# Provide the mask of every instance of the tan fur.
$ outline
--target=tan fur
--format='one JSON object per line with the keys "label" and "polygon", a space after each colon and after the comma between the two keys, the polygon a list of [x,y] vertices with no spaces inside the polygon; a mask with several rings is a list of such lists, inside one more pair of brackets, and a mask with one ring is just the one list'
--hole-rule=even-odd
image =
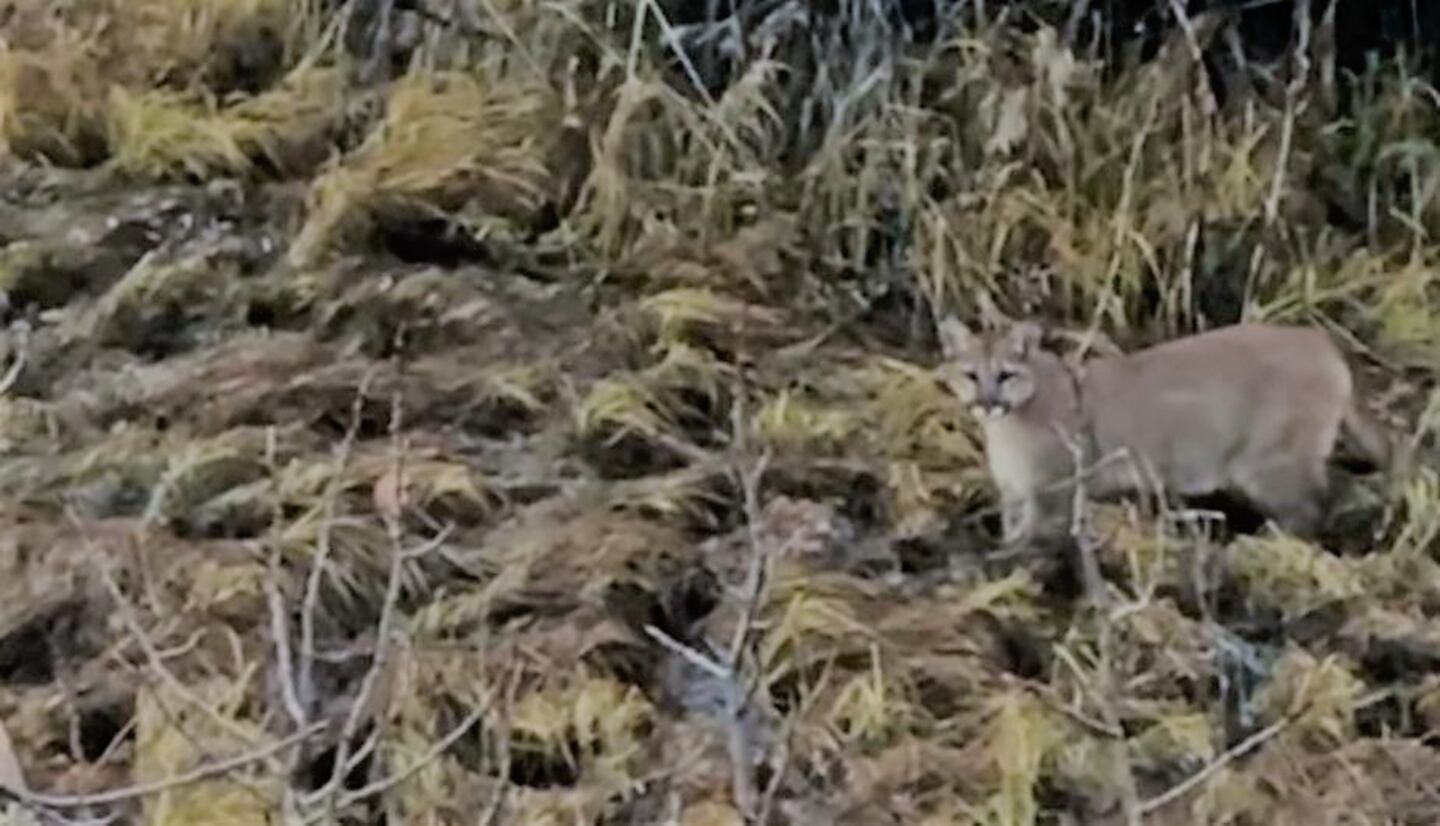
{"label": "tan fur", "polygon": [[1039,327],[1023,322],[1006,331],[975,334],[951,316],[939,325],[947,362],[939,371],[946,382],[982,423],[990,473],[1001,494],[1006,542],[1026,540],[1069,499],[1064,483],[1075,476],[1074,446],[1083,450],[1089,493],[1100,500],[1128,493],[1189,496],[1223,492],[1240,493],[1285,530],[1304,535],[1317,529],[1328,492],[1328,463],[1343,427],[1376,466],[1387,462],[1390,448],[1384,435],[1355,402],[1353,376],[1341,352],[1324,332],[1307,328],[1244,323],[1176,340],[1132,353],[1093,359],[1074,369],[1039,346]]}

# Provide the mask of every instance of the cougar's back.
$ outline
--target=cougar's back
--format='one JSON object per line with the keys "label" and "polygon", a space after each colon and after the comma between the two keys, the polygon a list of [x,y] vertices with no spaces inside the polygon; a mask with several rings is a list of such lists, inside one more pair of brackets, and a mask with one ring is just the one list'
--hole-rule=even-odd
{"label": "cougar's back", "polygon": [[1251,465],[1289,461],[1314,463],[1330,453],[1352,397],[1352,378],[1343,356],[1325,333],[1312,329],[1246,323],[1179,339],[1126,355],[1095,360],[1085,366],[1084,393],[1096,439],[1102,451],[1124,448],[1144,457],[1155,473],[1182,494],[1211,492],[1241,476],[1251,475]]}

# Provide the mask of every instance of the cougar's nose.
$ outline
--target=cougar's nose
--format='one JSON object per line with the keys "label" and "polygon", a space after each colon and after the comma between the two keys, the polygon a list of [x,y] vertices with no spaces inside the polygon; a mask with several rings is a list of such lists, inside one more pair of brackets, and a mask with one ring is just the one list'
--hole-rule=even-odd
{"label": "cougar's nose", "polygon": [[992,394],[984,394],[979,397],[975,406],[982,417],[987,418],[998,418],[1008,412],[1008,406],[999,398]]}

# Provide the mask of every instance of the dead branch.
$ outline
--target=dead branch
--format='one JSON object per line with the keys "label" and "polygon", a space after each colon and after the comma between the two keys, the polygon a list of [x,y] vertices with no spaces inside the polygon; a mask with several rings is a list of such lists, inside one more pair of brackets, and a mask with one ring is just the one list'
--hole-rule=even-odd
{"label": "dead branch", "polygon": [[[382,779],[355,790],[339,796],[333,807],[335,811],[342,811],[359,802],[380,795],[401,784],[435,761],[479,723],[490,709],[488,701],[473,710],[413,764]],[[330,813],[324,811],[313,813],[303,821],[307,824],[317,822]]]}
{"label": "dead branch", "polygon": [[270,574],[265,583],[265,587],[270,615],[270,625],[275,651],[282,701],[296,728],[303,728],[308,722],[308,714],[300,698],[294,675],[289,626],[286,616],[287,609],[278,584],[281,565],[279,549],[277,545],[270,558]]}
{"label": "dead branch", "polygon": [[69,809],[116,804],[153,795],[220,776],[251,764],[267,760],[315,735],[326,726],[322,723],[317,723],[304,731],[296,733],[266,746],[202,766],[185,773],[162,780],[99,793],[69,796],[29,792],[19,792],[10,789],[0,790],[0,798],[8,797],[24,805],[54,809]]}
{"label": "dead branch", "polygon": [[709,657],[690,646],[676,640],[657,627],[646,624],[643,629],[649,636],[663,646],[713,677],[722,680],[731,680],[734,676],[732,668]]}
{"label": "dead branch", "polygon": [[746,519],[748,544],[751,552],[741,619],[736,629],[728,655],[729,666],[732,671],[738,667],[751,633],[768,575],[768,552],[763,548],[759,532],[761,521],[758,490],[760,481],[767,468],[770,456],[768,449],[749,472],[742,474],[742,494]]}
{"label": "dead branch", "polygon": [[[1087,527],[1089,506],[1084,470],[1086,462],[1086,447],[1074,436],[1057,427],[1057,431],[1071,453],[1075,470],[1070,533],[1077,547],[1088,600],[1097,610],[1112,604],[1099,568],[1096,543]],[[1098,684],[1091,693],[1099,708],[1104,727],[1111,731],[1124,731],[1111,699],[1117,693],[1111,656],[1112,620],[1100,617],[1097,648],[1096,676]],[[1129,762],[1125,744],[1122,740],[1111,740],[1107,747],[1118,752],[1118,763],[1122,768],[1122,800],[1126,821],[1131,826],[1140,826],[1142,819],[1135,776]]]}
{"label": "dead branch", "polygon": [[1232,762],[1244,756],[1279,735],[1296,719],[1297,715],[1292,714],[1280,719],[1263,729],[1255,733],[1219,756],[1197,772],[1159,795],[1141,802],[1139,806],[1139,813],[1143,816],[1154,812],[1181,798]]}
{"label": "dead branch", "polygon": [[[414,549],[405,549],[400,511],[381,513],[392,548],[389,574],[376,633],[376,641],[371,664],[349,709],[340,734],[333,772],[328,782],[309,799],[313,801],[327,801],[323,811],[333,816],[352,796],[340,794],[346,776],[378,745],[381,734],[377,729],[358,752],[351,754],[351,744],[366,716],[372,713],[376,689],[390,664],[390,641],[406,565],[436,550],[448,539],[453,526],[446,526],[436,536]],[[406,450],[402,436],[404,408],[401,394],[398,389],[392,396],[390,430],[393,460],[392,472],[399,488],[400,509],[405,505],[404,461]],[[399,378],[403,380],[404,362],[402,357],[398,362]],[[445,747],[464,734],[453,733],[454,740],[442,741]],[[464,730],[478,722],[478,715]],[[483,713],[483,706],[476,714]]]}
{"label": "dead branch", "polygon": [[334,512],[345,470],[357,439],[363,416],[363,403],[377,367],[373,365],[363,376],[352,402],[350,422],[337,452],[334,469],[324,497],[324,512],[319,530],[315,555],[307,581],[300,622],[301,644],[296,691],[301,708],[308,717],[315,701],[314,676],[315,652],[315,620],[317,616],[321,585],[332,550],[331,529],[334,522]]}
{"label": "dead branch", "polygon": [[1088,501],[1086,479],[1086,450],[1080,441],[1057,426],[1056,431],[1064,441],[1071,454],[1074,471],[1073,475],[1072,508],[1070,534],[1077,546],[1088,599],[1095,605],[1101,605],[1105,598],[1105,589],[1096,554],[1097,549],[1087,527]]}
{"label": "dead branch", "polygon": [[30,347],[30,327],[28,323],[22,320],[15,325],[18,341],[14,360],[0,381],[0,396],[6,395],[14,387],[28,362]]}
{"label": "dead branch", "polygon": [[149,635],[141,626],[135,615],[133,604],[127,599],[113,576],[111,560],[93,544],[77,514],[67,508],[67,515],[79,533],[82,543],[93,556],[102,582],[116,604],[116,609],[132,638],[141,649],[149,666],[166,686],[180,699],[203,714],[220,728],[243,742],[249,743],[253,742],[252,732],[219,714],[199,697],[175,675],[164,663],[164,658]]}
{"label": "dead branch", "polygon": [[1303,105],[1301,95],[1307,83],[1311,68],[1309,56],[1311,28],[1310,0],[1302,0],[1294,5],[1294,18],[1298,41],[1291,51],[1296,64],[1291,77],[1285,88],[1285,104],[1280,143],[1271,190],[1265,204],[1264,221],[1266,226],[1272,225],[1278,217],[1294,140],[1295,121]]}

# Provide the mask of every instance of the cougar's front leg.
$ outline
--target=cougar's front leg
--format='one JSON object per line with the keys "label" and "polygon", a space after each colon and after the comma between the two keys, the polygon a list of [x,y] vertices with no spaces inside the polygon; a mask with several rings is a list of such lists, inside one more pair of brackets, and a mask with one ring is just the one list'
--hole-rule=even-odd
{"label": "cougar's front leg", "polygon": [[1002,497],[1001,505],[1002,515],[1002,542],[1007,545],[1013,545],[1029,539],[1033,534],[1037,518],[1037,504],[1034,496],[1011,494]]}

